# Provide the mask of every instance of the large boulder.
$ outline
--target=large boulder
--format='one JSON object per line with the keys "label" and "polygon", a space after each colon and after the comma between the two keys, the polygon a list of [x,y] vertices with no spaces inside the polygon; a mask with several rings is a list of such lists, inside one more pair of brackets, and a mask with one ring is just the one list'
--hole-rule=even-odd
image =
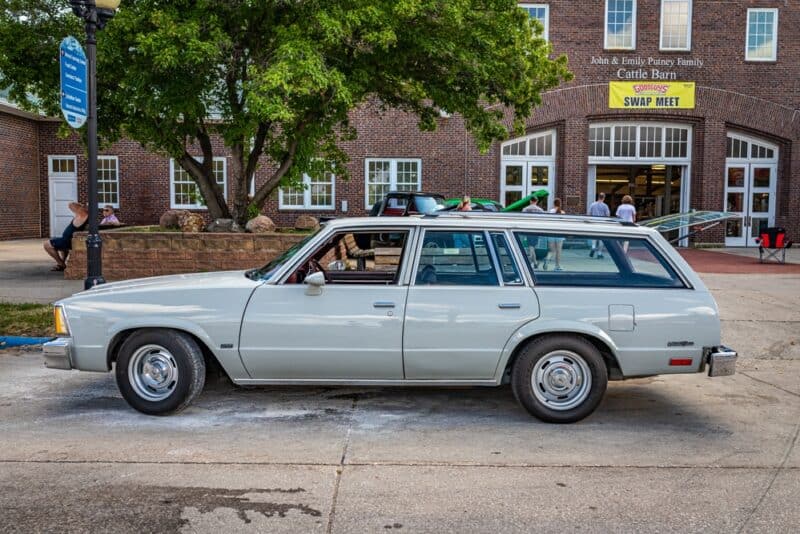
{"label": "large boulder", "polygon": [[176,229],[180,227],[179,218],[181,214],[186,213],[186,210],[168,210],[161,215],[159,222],[160,227],[167,229]]}
{"label": "large boulder", "polygon": [[295,228],[299,230],[315,230],[319,228],[319,223],[318,219],[312,216],[303,214],[297,217],[295,224]]}
{"label": "large boulder", "polygon": [[210,223],[205,228],[206,232],[221,233],[226,233],[241,232],[242,230],[240,226],[232,219],[217,219]]}
{"label": "large boulder", "polygon": [[267,233],[274,232],[276,227],[273,221],[268,217],[264,215],[259,215],[249,220],[246,224],[246,231],[254,233]]}
{"label": "large boulder", "polygon": [[187,233],[193,233],[202,232],[205,225],[205,221],[201,215],[187,211],[179,215],[178,219],[179,221],[179,226],[182,232]]}

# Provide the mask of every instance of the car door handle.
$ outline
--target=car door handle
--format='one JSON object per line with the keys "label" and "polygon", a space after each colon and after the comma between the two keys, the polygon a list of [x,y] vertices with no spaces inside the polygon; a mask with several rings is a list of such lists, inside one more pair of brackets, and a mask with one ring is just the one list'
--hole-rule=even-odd
{"label": "car door handle", "polygon": [[377,301],[373,303],[373,307],[378,308],[393,308],[395,307],[395,303],[390,301]]}
{"label": "car door handle", "polygon": [[498,306],[501,309],[517,309],[521,308],[521,304],[519,303],[499,303]]}

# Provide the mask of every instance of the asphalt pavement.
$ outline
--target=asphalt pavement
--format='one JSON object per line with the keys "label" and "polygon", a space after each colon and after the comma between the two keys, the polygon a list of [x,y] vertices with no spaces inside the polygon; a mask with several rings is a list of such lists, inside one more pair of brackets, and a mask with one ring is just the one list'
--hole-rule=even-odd
{"label": "asphalt pavement", "polygon": [[611,383],[605,399],[595,414],[578,424],[559,426],[537,422],[517,405],[509,388],[236,388],[224,380],[213,380],[189,410],[172,417],[148,417],[131,410],[120,397],[112,375],[46,370],[37,352],[0,351],[0,531],[17,532],[481,532],[795,532],[800,522],[800,307],[800,276],[703,275],[722,309],[724,340],[742,353],[736,376],[712,379],[702,374],[658,377]]}

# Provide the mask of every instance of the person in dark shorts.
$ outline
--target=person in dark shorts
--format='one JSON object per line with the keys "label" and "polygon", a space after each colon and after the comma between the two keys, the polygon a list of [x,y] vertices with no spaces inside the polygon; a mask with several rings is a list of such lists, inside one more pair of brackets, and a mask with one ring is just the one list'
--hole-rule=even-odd
{"label": "person in dark shorts", "polygon": [[72,243],[72,237],[75,231],[80,231],[84,230],[87,224],[89,213],[83,206],[76,202],[71,202],[68,207],[74,216],[63,232],[61,237],[58,237],[45,241],[43,245],[45,250],[58,263],[50,270],[55,271],[63,271],[66,267],[66,261],[71,249]]}

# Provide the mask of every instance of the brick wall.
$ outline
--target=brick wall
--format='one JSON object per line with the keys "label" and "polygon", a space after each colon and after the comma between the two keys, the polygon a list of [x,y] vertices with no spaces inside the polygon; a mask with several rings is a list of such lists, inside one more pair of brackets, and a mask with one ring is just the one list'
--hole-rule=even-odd
{"label": "brick wall", "polygon": [[[800,5],[776,0],[743,0],[735,2],[693,1],[691,52],[660,52],[659,47],[660,0],[638,0],[636,51],[604,51],[604,2],[585,0],[550,0],[550,37],[555,53],[567,53],[575,80],[543,95],[542,103],[526,122],[527,133],[553,128],[557,131],[556,194],[565,199],[568,210],[576,200],[581,211],[587,188],[588,128],[592,122],[605,120],[681,122],[693,126],[690,208],[719,209],[723,207],[726,132],[742,132],[771,141],[780,147],[776,220],[800,237],[800,59]],[[439,119],[436,132],[419,132],[414,116],[395,110],[380,112],[375,105],[366,105],[352,112],[351,122],[359,137],[342,145],[349,155],[350,181],[336,180],[335,211],[279,210],[277,191],[263,209],[280,226],[291,226],[300,213],[322,216],[365,215],[365,158],[419,158],[422,162],[422,189],[450,196],[470,195],[500,198],[500,145],[495,143],[485,155],[478,152],[459,115]],[[620,65],[592,63],[592,57],[667,60],[702,60],[703,66],[668,67],[679,79],[697,82],[696,109],[669,112],[612,110],[608,108],[607,82],[618,79]],[[169,159],[143,150],[136,142],[124,141],[103,149],[102,153],[119,156],[121,200],[119,214],[124,222],[152,225],[169,206]],[[39,121],[39,165],[42,233],[47,233],[47,154],[78,154],[80,201],[86,202],[86,157],[76,136],[61,140],[56,136],[57,122]],[[777,62],[745,62],[744,56],[747,7],[774,7],[779,9],[778,56]],[[269,167],[265,165],[256,172],[256,184],[266,181]],[[229,159],[229,198],[232,198],[231,163]],[[710,235],[717,241],[722,241],[722,231]],[[345,199],[349,207],[346,213],[340,210]]]}
{"label": "brick wall", "polygon": [[[104,277],[108,281],[112,281],[171,274],[246,269],[262,266],[304,238],[304,235],[279,233],[262,234],[182,233],[177,232],[147,233],[116,231],[103,232],[102,260]],[[73,252],[69,255],[65,279],[84,279],[86,275],[86,233],[75,233],[73,240]]]}
{"label": "brick wall", "polygon": [[40,191],[37,166],[38,138],[37,124],[33,118],[11,112],[0,110],[0,194],[0,239],[15,239],[39,237],[41,233],[40,224]]}

